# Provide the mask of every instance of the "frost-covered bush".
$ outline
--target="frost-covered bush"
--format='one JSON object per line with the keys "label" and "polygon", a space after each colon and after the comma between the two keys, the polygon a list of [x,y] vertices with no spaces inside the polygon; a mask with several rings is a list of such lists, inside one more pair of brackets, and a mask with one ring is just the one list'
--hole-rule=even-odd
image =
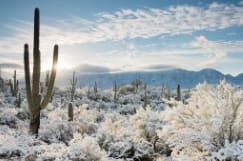
{"label": "frost-covered bush", "polygon": [[128,95],[123,96],[119,98],[118,102],[121,104],[125,104],[123,105],[130,104],[134,104],[139,103],[140,100],[141,102],[141,98],[137,95],[132,94],[128,94]]}
{"label": "frost-covered bush", "polygon": [[228,140],[225,144],[224,147],[223,147],[216,152],[213,152],[211,157],[210,158],[211,161],[216,161],[221,160],[219,161],[223,160],[238,161],[236,160],[240,161],[243,160],[243,142],[241,139],[241,141],[229,143]]}
{"label": "frost-covered bush", "polygon": [[45,126],[46,127],[41,126],[40,129],[39,135],[39,139],[49,144],[54,143],[58,143],[62,142],[63,143],[68,144],[69,142],[73,137],[73,131],[71,126],[69,122],[67,121],[59,121],[49,122],[45,120],[41,120]]}
{"label": "frost-covered bush", "polygon": [[136,114],[132,115],[130,118],[131,123],[133,130],[134,128],[135,135],[133,136],[134,140],[138,142],[142,140],[145,141],[151,141],[153,137],[157,136],[156,131],[159,130],[162,126],[162,120],[160,117],[159,112],[153,111],[149,107],[145,110],[142,108],[139,109]]}
{"label": "frost-covered bush", "polygon": [[166,122],[166,124],[161,131],[159,131],[160,138],[167,142],[172,149],[172,158],[175,160],[179,160],[183,158],[182,160],[197,160],[204,159],[213,152],[217,151],[225,145],[225,142],[230,142],[241,140],[243,139],[242,132],[243,125],[242,122],[243,114],[242,95],[242,91],[236,90],[224,81],[220,81],[222,82],[215,88],[205,83],[197,86],[190,99],[188,105],[177,104],[177,107],[168,108],[164,111],[162,116]]}
{"label": "frost-covered bush", "polygon": [[71,160],[90,161],[105,161],[107,160],[105,152],[101,150],[95,138],[89,136],[85,136],[83,137],[79,134],[75,134],[73,139],[70,142],[69,148],[68,155]]}

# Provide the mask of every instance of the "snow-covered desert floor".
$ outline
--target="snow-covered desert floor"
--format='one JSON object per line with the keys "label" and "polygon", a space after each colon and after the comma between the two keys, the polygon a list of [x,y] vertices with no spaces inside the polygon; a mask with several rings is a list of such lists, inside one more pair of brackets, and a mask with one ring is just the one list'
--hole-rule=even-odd
{"label": "snow-covered desert floor", "polygon": [[99,90],[95,93],[92,88],[86,88],[76,89],[74,100],[72,101],[73,109],[73,121],[69,121],[68,112],[68,105],[70,102],[70,93],[68,89],[56,89],[52,101],[46,109],[42,110],[39,134],[37,138],[29,134],[29,117],[27,103],[25,97],[25,90],[21,88],[20,92],[23,100],[20,108],[16,107],[15,102],[16,98],[11,96],[8,90],[0,94],[0,160],[50,161],[124,161],[122,160],[147,161],[217,161],[226,160],[239,161],[243,160],[243,106],[241,103],[243,100],[243,91],[238,87],[232,86],[222,80],[217,86],[212,86],[206,83],[200,84],[193,89],[183,91],[182,94],[183,101],[176,101],[173,97],[173,91],[171,91],[172,97],[169,99],[160,87],[152,87],[148,86],[146,95],[148,103],[144,106],[145,91],[142,84],[136,91],[132,85],[121,86],[118,91],[118,98],[114,101],[114,92],[112,89],[108,90]]}

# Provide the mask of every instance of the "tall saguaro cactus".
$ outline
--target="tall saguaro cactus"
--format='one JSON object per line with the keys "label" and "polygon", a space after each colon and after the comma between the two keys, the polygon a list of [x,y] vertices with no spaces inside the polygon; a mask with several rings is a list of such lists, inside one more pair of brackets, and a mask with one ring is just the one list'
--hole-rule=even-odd
{"label": "tall saguaro cactus", "polygon": [[32,80],[32,84],[31,86],[30,70],[29,55],[29,51],[28,44],[24,44],[24,63],[25,77],[25,81],[27,97],[29,108],[31,114],[30,127],[30,133],[35,135],[38,136],[38,132],[40,124],[40,111],[46,107],[52,95],[53,91],[56,74],[56,67],[58,60],[58,45],[54,45],[53,61],[51,73],[49,80],[49,83],[47,89],[46,95],[42,98],[40,94],[40,84],[41,62],[40,58],[39,41],[39,21],[40,23],[39,9],[37,8],[35,9],[34,22],[34,34],[33,55],[33,69]]}

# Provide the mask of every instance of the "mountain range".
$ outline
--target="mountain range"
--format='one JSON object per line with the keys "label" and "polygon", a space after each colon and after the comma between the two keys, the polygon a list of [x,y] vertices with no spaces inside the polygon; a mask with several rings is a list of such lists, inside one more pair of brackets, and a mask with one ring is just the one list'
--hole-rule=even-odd
{"label": "mountain range", "polygon": [[78,78],[78,86],[93,86],[96,82],[100,88],[104,89],[108,88],[112,88],[113,82],[117,82],[118,85],[122,85],[131,83],[134,79],[139,79],[151,86],[160,86],[164,84],[171,87],[169,88],[175,88],[179,83],[182,88],[191,88],[195,87],[199,83],[206,82],[210,84],[216,84],[220,82],[220,80],[224,79],[228,82],[235,85],[243,85],[243,73],[236,76],[233,76],[229,74],[224,74],[214,69],[209,68],[203,69],[199,71],[192,71],[174,67],[170,66],[159,65],[147,67],[142,68],[135,71],[123,71],[116,69],[115,71],[105,67],[85,64],[75,68],[71,70],[63,71],[58,77],[57,81],[57,85],[62,86],[66,86],[69,82],[72,77],[72,71],[75,71],[76,75]]}

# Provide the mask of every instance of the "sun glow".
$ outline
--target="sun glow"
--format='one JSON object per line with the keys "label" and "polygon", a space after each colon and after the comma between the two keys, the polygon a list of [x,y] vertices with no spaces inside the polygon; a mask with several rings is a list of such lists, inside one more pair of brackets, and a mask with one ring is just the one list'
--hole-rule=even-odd
{"label": "sun glow", "polygon": [[[57,70],[57,71],[62,70],[69,69],[70,67],[70,65],[65,61],[61,59],[62,60],[58,60],[58,62],[55,66]],[[42,70],[44,71],[51,70],[52,66],[52,62],[49,61],[42,64]]]}

